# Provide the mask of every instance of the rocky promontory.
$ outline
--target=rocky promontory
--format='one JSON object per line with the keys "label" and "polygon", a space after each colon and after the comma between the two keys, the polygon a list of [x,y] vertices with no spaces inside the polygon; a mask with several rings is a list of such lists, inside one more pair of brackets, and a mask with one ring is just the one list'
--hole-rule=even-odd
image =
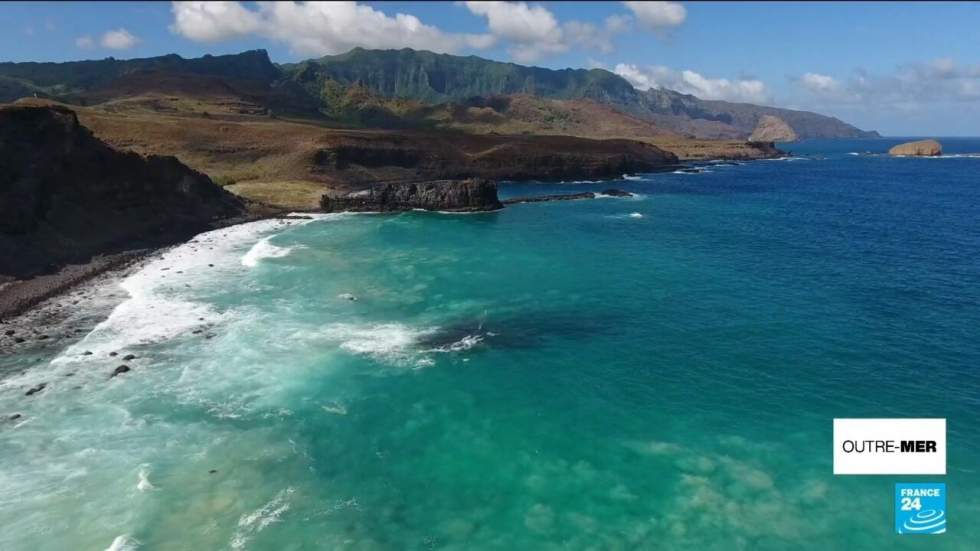
{"label": "rocky promontory", "polygon": [[9,105],[0,108],[0,282],[52,273],[67,264],[88,262],[93,256],[178,242],[209,228],[214,222],[242,214],[245,208],[241,200],[221,189],[205,175],[189,168],[173,157],[139,155],[115,150],[93,136],[89,130],[81,125],[73,111],[57,105],[41,106]]}
{"label": "rocky promontory", "polygon": [[591,192],[583,192],[567,194],[558,194],[538,195],[508,198],[501,202],[505,205],[558,201],[564,201],[588,199],[594,199],[601,196],[612,197],[633,197],[632,193],[613,188],[605,190],[599,193]]}
{"label": "rocky promontory", "polygon": [[406,182],[377,184],[368,188],[352,192],[327,194],[322,196],[320,204],[322,210],[326,212],[387,212],[417,209],[458,212],[472,212],[498,210],[503,206],[498,199],[496,182],[484,179],[468,179],[466,180],[449,180],[422,182]]}
{"label": "rocky promontory", "polygon": [[787,142],[796,141],[798,137],[797,133],[781,118],[771,115],[763,115],[749,138],[750,141],[761,142]]}
{"label": "rocky promontory", "polygon": [[897,145],[889,149],[889,155],[898,156],[942,156],[942,151],[941,144],[935,140],[930,139],[910,142]]}

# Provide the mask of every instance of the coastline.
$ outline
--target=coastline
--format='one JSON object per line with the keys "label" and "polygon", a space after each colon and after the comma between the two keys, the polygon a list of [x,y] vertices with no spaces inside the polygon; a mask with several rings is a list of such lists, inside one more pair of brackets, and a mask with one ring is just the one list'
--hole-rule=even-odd
{"label": "coastline", "polygon": [[[35,333],[37,328],[23,320],[33,313],[47,308],[45,303],[66,295],[92,281],[127,273],[132,267],[140,265],[142,261],[164,250],[191,241],[198,233],[155,246],[143,246],[115,253],[97,255],[85,262],[66,265],[54,273],[39,275],[29,279],[11,281],[0,284],[0,334],[0,352],[15,344],[16,334]],[[251,222],[275,218],[288,219],[307,212],[329,212],[322,209],[303,211],[289,210],[243,197],[250,206],[250,213],[216,222],[200,233]],[[675,164],[651,172],[671,172],[711,164],[703,161]],[[539,197],[528,201],[505,200],[501,205],[548,200],[574,199],[579,197],[546,196],[547,200]],[[732,160],[721,158],[713,162],[749,162],[741,159]],[[599,178],[594,181],[614,181],[616,178]],[[14,335],[4,334],[11,329],[15,331]],[[431,212],[444,212],[433,208]]]}
{"label": "coastline", "polygon": [[[86,290],[89,284],[98,284],[105,280],[121,277],[142,266],[144,262],[163,251],[190,241],[200,234],[219,229],[269,219],[291,219],[299,216],[275,210],[262,204],[248,215],[231,218],[217,222],[203,231],[158,246],[140,247],[116,253],[97,255],[85,262],[66,265],[52,273],[39,275],[29,279],[8,281],[0,285],[0,353],[16,343],[15,339],[19,337],[27,340],[26,335],[35,334],[37,328],[29,320],[35,313],[48,309],[50,303],[77,290]],[[77,304],[57,305],[61,308],[71,308]],[[11,330],[16,332],[12,335],[5,334]]]}

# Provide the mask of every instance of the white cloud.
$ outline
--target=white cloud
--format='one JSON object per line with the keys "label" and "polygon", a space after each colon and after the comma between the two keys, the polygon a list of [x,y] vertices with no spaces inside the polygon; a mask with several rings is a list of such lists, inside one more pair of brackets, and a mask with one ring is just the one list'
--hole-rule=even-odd
{"label": "white cloud", "polygon": [[472,1],[464,3],[472,13],[487,17],[489,30],[496,35],[519,43],[556,42],[560,41],[562,32],[557,20],[551,12],[540,5],[530,6],[524,2],[487,1]]}
{"label": "white cloud", "polygon": [[837,80],[830,76],[817,73],[808,72],[800,77],[800,81],[805,88],[812,91],[820,93],[835,91],[840,88],[840,84]]}
{"label": "white cloud", "polygon": [[257,13],[249,10],[236,1],[218,1],[214,2],[173,2],[171,7],[174,18],[171,30],[192,40],[200,42],[215,42],[256,32],[261,27],[261,19]]}
{"label": "white cloud", "polygon": [[839,79],[826,75],[809,72],[792,80],[798,84],[810,101],[828,105],[854,104],[876,107],[891,107],[907,111],[914,110],[936,101],[970,102],[980,100],[980,65],[960,65],[950,58],[941,58],[926,62],[909,63],[900,66],[890,73],[874,74],[858,69],[845,79]]}
{"label": "white cloud", "polygon": [[341,53],[358,46],[370,48],[401,48],[406,47],[443,52],[454,52],[467,47],[481,49],[493,45],[494,37],[483,34],[448,33],[424,23],[415,16],[401,13],[390,16],[372,7],[354,2],[258,2],[257,10],[246,8],[241,2],[172,2],[174,22],[170,30],[194,41],[213,42],[254,34],[286,43],[294,52],[305,55],[320,55]]}
{"label": "white cloud", "polygon": [[86,35],[76,38],[75,43],[77,47],[84,49],[93,49],[95,46],[95,42],[91,36]]}
{"label": "white cloud", "polygon": [[131,48],[140,42],[140,39],[132,34],[124,28],[114,30],[110,30],[102,34],[97,42],[91,35],[82,35],[75,39],[75,43],[76,47],[89,50],[100,46],[107,49],[122,50]]}
{"label": "white cloud", "polygon": [[105,48],[117,50],[123,50],[131,48],[141,41],[124,28],[107,31],[102,36],[100,40],[100,45]]}
{"label": "white cloud", "polygon": [[709,78],[691,70],[680,71],[662,66],[639,67],[632,64],[617,64],[613,71],[627,80],[635,87],[642,90],[654,88],[665,88],[707,99],[757,103],[770,103],[771,99],[764,83],[756,79],[741,79]]}
{"label": "white cloud", "polygon": [[552,12],[540,4],[531,5],[525,2],[487,1],[470,1],[463,3],[470,12],[487,18],[489,32],[496,38],[509,43],[508,51],[517,62],[528,63],[552,55],[562,54],[574,48],[609,53],[613,51],[613,36],[628,29],[633,20],[627,15],[614,15],[607,17],[601,26],[588,22],[574,21],[559,22]]}
{"label": "white cloud", "polygon": [[661,30],[681,25],[686,20],[686,10],[683,5],[677,2],[663,1],[627,1],[622,3],[632,11],[642,26],[652,30]]}

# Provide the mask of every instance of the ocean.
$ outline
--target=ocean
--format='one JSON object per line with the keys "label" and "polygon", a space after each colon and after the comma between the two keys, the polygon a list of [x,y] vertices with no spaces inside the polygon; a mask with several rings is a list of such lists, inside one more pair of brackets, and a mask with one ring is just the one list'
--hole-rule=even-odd
{"label": "ocean", "polygon": [[[504,183],[501,196],[626,189],[635,197],[525,204],[483,214],[316,215],[312,220],[264,221],[218,230],[167,251],[101,292],[117,295],[86,331],[60,345],[0,358],[0,550],[585,549],[975,549],[980,537],[980,162],[978,139],[941,139],[949,157],[930,159],[877,156],[900,139],[788,143],[788,158],[740,163],[709,163],[701,172],[641,174],[610,182]],[[836,417],[947,417],[948,476],[833,476],[832,420]],[[949,490],[947,534],[902,537],[894,533],[894,485],[898,482],[945,482]],[[109,377],[123,363],[132,370]]]}

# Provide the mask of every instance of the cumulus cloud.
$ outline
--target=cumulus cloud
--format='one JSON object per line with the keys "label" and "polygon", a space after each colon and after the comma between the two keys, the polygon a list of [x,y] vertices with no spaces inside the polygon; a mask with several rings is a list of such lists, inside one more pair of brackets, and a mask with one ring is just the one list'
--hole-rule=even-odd
{"label": "cumulus cloud", "polygon": [[631,64],[617,64],[613,71],[627,80],[635,87],[642,90],[654,88],[665,88],[707,99],[757,103],[767,103],[771,101],[767,87],[762,81],[755,79],[744,79],[710,78],[692,70],[677,70],[663,66],[649,66],[641,67]]}
{"label": "cumulus cloud", "polygon": [[907,109],[937,101],[970,102],[980,100],[980,65],[960,65],[950,58],[941,58],[926,62],[910,63],[899,66],[892,72],[875,74],[859,69],[843,79],[810,72],[793,79],[812,100],[828,104],[860,104],[878,106],[890,106]]}
{"label": "cumulus cloud", "polygon": [[214,42],[237,37],[258,31],[262,22],[258,13],[248,10],[238,2],[230,1],[217,1],[215,2],[173,2],[172,11],[175,20],[170,29],[192,40],[202,42]]}
{"label": "cumulus cloud", "polygon": [[424,23],[415,16],[401,13],[390,16],[372,7],[354,2],[257,2],[257,9],[249,9],[239,2],[172,2],[174,21],[171,27],[172,31],[194,41],[213,42],[250,35],[258,35],[285,43],[296,53],[307,55],[321,55],[341,53],[358,46],[383,49],[408,47],[443,52],[454,52],[467,47],[480,49],[490,47],[494,42],[494,36],[483,34],[448,33]]}
{"label": "cumulus cloud", "polygon": [[107,31],[102,36],[100,40],[100,45],[105,48],[117,50],[123,50],[131,48],[139,43],[139,39],[124,28]]}
{"label": "cumulus cloud", "polygon": [[627,1],[622,3],[632,12],[643,27],[653,30],[661,30],[679,26],[686,20],[686,10],[683,5],[677,2],[663,1]]}
{"label": "cumulus cloud", "polygon": [[613,15],[606,18],[602,25],[572,20],[560,23],[551,11],[539,4],[532,5],[525,2],[485,1],[470,1],[463,3],[470,12],[486,18],[491,35],[498,39],[509,43],[508,51],[516,61],[524,63],[532,62],[547,56],[565,53],[576,47],[608,54],[613,51],[613,37],[629,28],[632,19],[625,15]]}

